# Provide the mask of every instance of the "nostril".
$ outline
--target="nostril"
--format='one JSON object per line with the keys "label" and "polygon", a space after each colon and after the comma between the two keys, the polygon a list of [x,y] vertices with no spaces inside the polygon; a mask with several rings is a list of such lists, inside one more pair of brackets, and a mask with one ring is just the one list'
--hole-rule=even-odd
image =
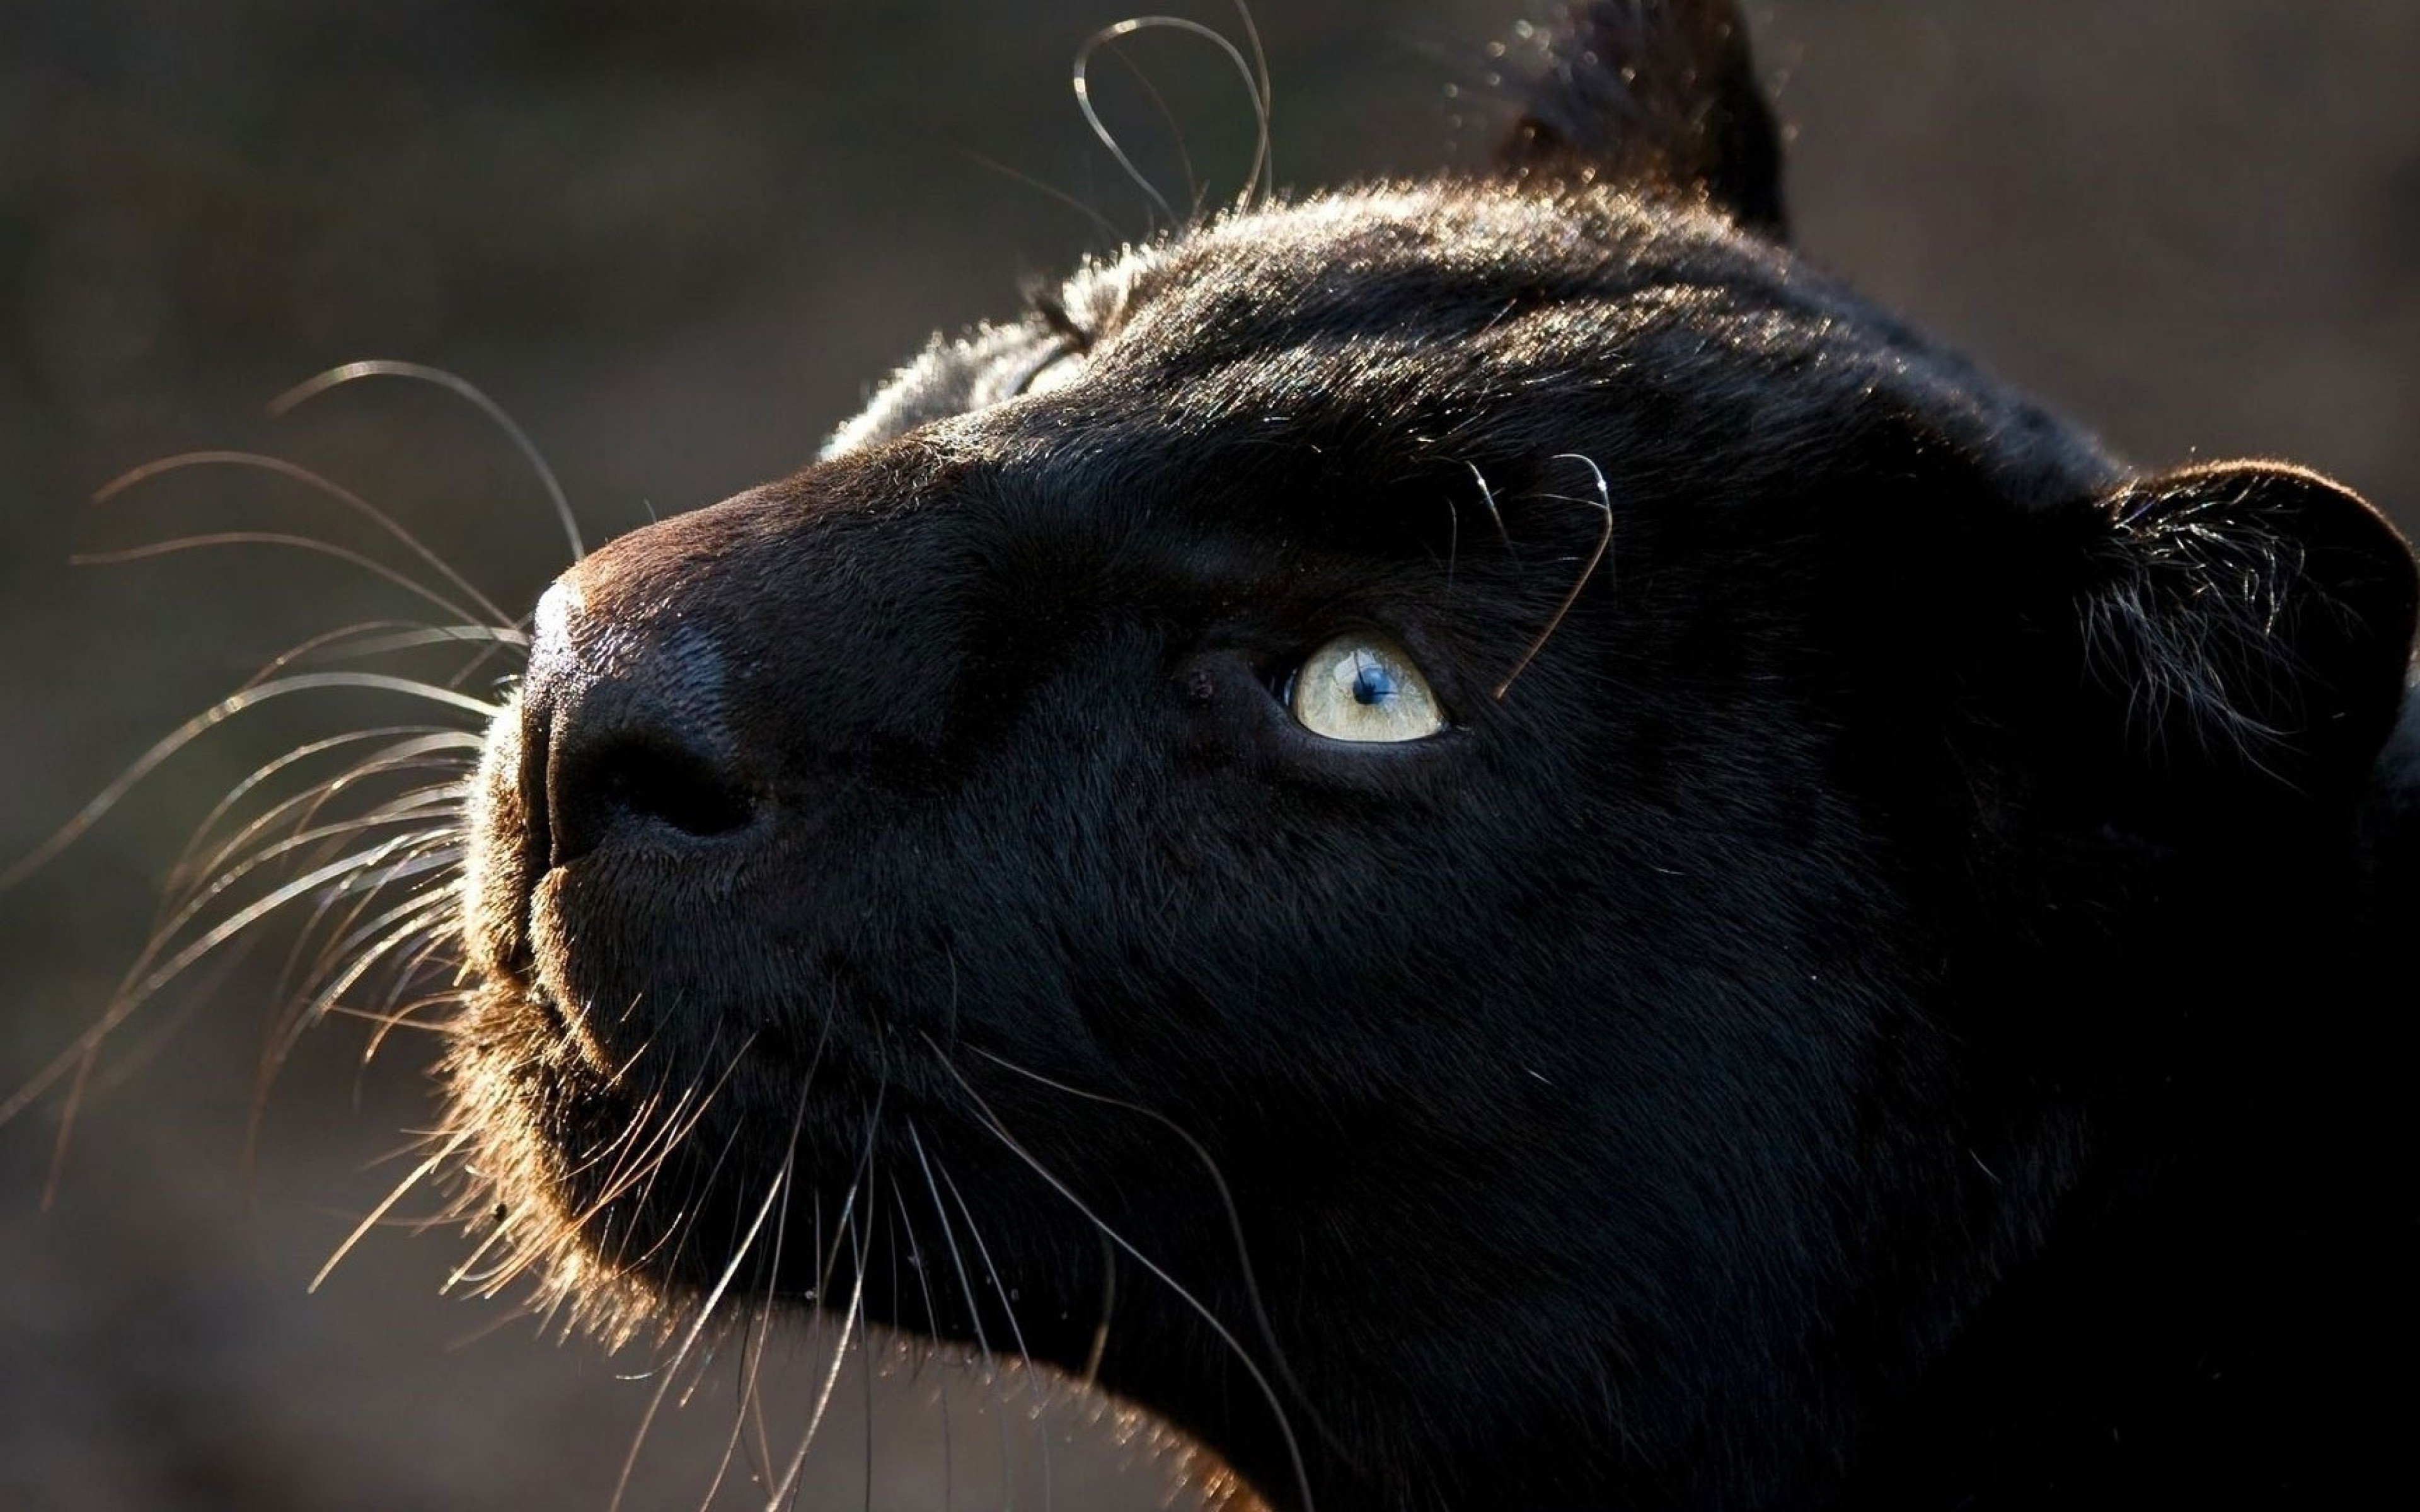
{"label": "nostril", "polygon": [[584,562],[548,591],[535,616],[528,673],[521,696],[523,782],[533,867],[551,871],[618,843],[644,847],[711,839],[750,827],[762,809],[752,765],[723,715],[733,694],[720,645],[681,606],[695,603],[687,589],[659,580],[659,562],[642,549],[648,532],[640,532]]}
{"label": "nostril", "polygon": [[705,758],[658,736],[621,735],[555,755],[548,776],[551,865],[563,866],[592,850],[611,833],[629,825],[651,824],[701,839],[745,827],[755,814],[755,800]]}
{"label": "nostril", "polygon": [[688,834],[708,837],[740,827],[750,820],[752,807],[749,799],[693,754],[669,747],[644,742],[623,742],[603,751],[599,759],[605,798],[634,815],[657,819]]}

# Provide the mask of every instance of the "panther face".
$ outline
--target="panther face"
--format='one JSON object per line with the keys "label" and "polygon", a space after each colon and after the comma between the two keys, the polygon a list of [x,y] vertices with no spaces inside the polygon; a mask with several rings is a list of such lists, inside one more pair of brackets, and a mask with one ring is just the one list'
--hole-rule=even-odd
{"label": "panther face", "polygon": [[[2367,505],[2312,473],[2263,463],[2145,475],[1795,258],[1784,241],[1774,139],[1729,5],[1577,7],[1497,177],[1397,184],[1258,206],[1083,270],[1025,316],[928,350],[798,475],[624,537],[568,571],[541,603],[529,675],[489,735],[475,791],[464,926],[475,988],[448,1064],[473,1211],[497,1244],[613,1327],[744,1291],[1079,1371],[1201,1438],[1284,1505],[1790,1505],[1853,1488],[2007,1288],[2206,1106],[2212,1051],[2185,1020],[2279,987],[2352,887],[2346,840],[2399,705],[2415,596],[2409,552]],[[2244,883],[2291,867],[2304,884],[2248,945]]]}

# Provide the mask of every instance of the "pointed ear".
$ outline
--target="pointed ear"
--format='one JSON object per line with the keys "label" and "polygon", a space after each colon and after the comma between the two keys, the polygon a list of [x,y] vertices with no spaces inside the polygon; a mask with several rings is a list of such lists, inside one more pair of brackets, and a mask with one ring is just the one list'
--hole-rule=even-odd
{"label": "pointed ear", "polygon": [[2196,467],[2133,483],[2095,504],[2077,524],[2089,534],[2091,569],[2082,592],[2081,623],[2089,699],[2120,720],[2156,783],[2201,777],[2274,782],[2304,796],[2360,790],[2403,704],[2420,590],[2411,546],[2361,497],[2319,474],[2278,463],[2237,462]]}
{"label": "pointed ear", "polygon": [[1561,24],[1524,27],[1514,48],[1531,54],[1521,116],[1498,151],[1502,168],[1523,180],[1615,182],[1709,202],[1747,228],[1779,240],[1786,239],[1779,131],[1757,74],[1735,0],[1570,0]]}

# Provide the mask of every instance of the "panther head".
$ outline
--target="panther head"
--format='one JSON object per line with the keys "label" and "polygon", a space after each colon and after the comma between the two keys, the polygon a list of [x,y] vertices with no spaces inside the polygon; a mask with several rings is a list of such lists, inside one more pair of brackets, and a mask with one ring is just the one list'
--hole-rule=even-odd
{"label": "panther head", "polygon": [[[1538,38],[1531,97],[1494,171],[1258,203],[1088,266],[1016,318],[929,347],[796,475],[622,537],[567,571],[542,601],[529,673],[487,739],[464,918],[474,991],[447,1069],[475,1214],[497,1244],[611,1328],[748,1293],[1078,1370],[1205,1442],[1280,1505],[1795,1505],[1858,1487],[1941,1406],[2005,1388],[1973,1340],[2058,1333],[2058,1267],[2149,1211],[2196,1213],[2186,1176],[2292,1126],[2289,1154],[2350,1137],[2276,1088],[2310,1057],[2258,1032],[2266,1005],[2350,989],[2373,767],[2402,706],[2416,594],[2410,551],[2369,505],[2310,471],[2261,462],[2143,473],[1792,254],[1774,131],[1732,5],[1599,1]],[[2254,1161],[2228,1168],[2235,1196],[2286,1189]]]}

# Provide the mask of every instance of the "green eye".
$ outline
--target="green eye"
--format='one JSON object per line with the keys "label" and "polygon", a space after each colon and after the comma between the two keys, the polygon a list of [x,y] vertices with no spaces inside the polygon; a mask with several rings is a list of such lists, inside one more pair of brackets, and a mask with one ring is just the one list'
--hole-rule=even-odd
{"label": "green eye", "polygon": [[1293,677],[1285,698],[1295,720],[1311,733],[1333,740],[1361,743],[1388,743],[1418,740],[1443,730],[1447,721],[1428,683],[1404,649],[1381,636],[1358,633],[1331,640],[1312,652]]}

